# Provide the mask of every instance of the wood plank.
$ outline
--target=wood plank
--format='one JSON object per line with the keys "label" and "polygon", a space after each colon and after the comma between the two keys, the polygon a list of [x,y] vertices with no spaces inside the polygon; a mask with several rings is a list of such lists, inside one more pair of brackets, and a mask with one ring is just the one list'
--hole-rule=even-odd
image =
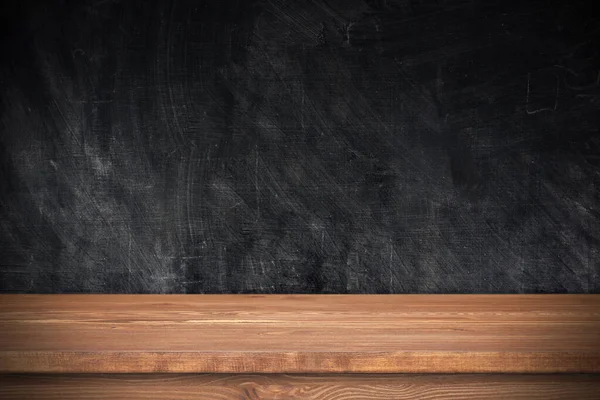
{"label": "wood plank", "polygon": [[0,399],[22,399],[65,400],[96,399],[100,400],[119,399],[141,400],[152,399],[192,400],[197,399],[210,400],[245,399],[250,400],[267,399],[307,400],[386,399],[428,399],[433,400],[454,399],[481,399],[496,400],[519,399],[528,400],[579,399],[600,399],[600,375],[468,375],[343,375],[339,376],[249,375],[182,375],[170,374],[122,375],[40,375],[0,376]]}
{"label": "wood plank", "polygon": [[109,373],[163,372],[184,373],[477,373],[513,372],[517,373],[600,372],[600,295],[251,295],[1,295],[0,300],[0,372]]}

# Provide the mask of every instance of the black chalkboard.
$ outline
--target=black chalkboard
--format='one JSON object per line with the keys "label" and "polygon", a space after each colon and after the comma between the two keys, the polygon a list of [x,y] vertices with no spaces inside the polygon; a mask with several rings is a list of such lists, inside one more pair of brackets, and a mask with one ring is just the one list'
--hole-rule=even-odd
{"label": "black chalkboard", "polygon": [[600,18],[591,1],[421,0],[153,0],[31,0],[2,5],[0,192],[0,292],[210,293],[524,293],[555,292],[587,293],[600,291],[600,56]]}

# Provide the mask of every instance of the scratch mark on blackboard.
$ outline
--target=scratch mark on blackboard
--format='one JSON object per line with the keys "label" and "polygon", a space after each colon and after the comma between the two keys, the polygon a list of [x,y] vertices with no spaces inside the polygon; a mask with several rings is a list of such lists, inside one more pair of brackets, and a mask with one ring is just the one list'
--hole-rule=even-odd
{"label": "scratch mark on blackboard", "polygon": [[255,190],[256,201],[257,213],[256,220],[257,222],[260,218],[261,213],[260,210],[260,198],[259,177],[258,173],[259,163],[259,151],[257,146],[255,149],[256,154],[255,159],[255,172],[254,170]]}
{"label": "scratch mark on blackboard", "polygon": [[70,123],[68,123],[66,118],[61,108],[57,102],[56,99],[53,99],[56,109],[59,113],[64,123],[71,135],[71,136],[75,142],[78,146],[81,144],[79,139],[76,135],[71,126]]}
{"label": "scratch mark on blackboard", "polygon": [[554,107],[551,108],[545,107],[533,110],[529,110],[530,98],[530,89],[531,73],[528,73],[527,82],[526,102],[525,106],[527,114],[532,115],[544,111],[554,111],[558,108],[559,88],[559,79],[556,75],[556,87]]}
{"label": "scratch mark on blackboard", "polygon": [[393,247],[391,241],[389,244],[389,292],[393,294]]}
{"label": "scratch mark on blackboard", "polygon": [[187,185],[187,219],[190,239],[191,237],[192,241],[195,237],[194,229],[192,225],[192,213],[191,209],[193,205],[193,185],[194,177],[193,170],[194,158],[195,146],[190,146],[190,154],[188,162]]}
{"label": "scratch mark on blackboard", "polygon": [[130,230],[129,234],[128,247],[127,267],[128,271],[128,284],[131,289],[132,273],[132,264],[131,266],[132,260],[132,234]]}

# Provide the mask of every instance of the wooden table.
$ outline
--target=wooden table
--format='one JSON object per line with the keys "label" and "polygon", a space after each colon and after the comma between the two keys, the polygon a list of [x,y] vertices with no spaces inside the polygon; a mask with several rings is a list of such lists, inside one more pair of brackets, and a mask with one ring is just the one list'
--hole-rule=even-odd
{"label": "wooden table", "polygon": [[600,399],[600,295],[1,295],[0,392],[1,399],[85,399],[153,399],[410,399],[417,398],[446,399],[469,398],[504,399]]}

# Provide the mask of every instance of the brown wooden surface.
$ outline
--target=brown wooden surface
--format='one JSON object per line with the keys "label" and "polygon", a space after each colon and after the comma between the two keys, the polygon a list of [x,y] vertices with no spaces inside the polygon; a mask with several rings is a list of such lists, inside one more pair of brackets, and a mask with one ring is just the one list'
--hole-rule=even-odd
{"label": "brown wooden surface", "polygon": [[600,399],[600,376],[576,375],[397,375],[296,376],[284,375],[153,375],[120,375],[108,376],[88,375],[58,375],[0,376],[0,399],[47,399],[66,400],[95,399],[102,400],[117,399],[140,400],[145,399],[202,400],[276,400],[337,400],[360,399],[368,400],[387,399],[427,399],[431,400],[460,399],[508,400],[512,399],[535,400],[567,399],[572,400]]}
{"label": "brown wooden surface", "polygon": [[183,295],[1,295],[0,300],[0,372],[47,372],[66,373],[89,372],[172,372],[267,373],[334,373],[357,372],[365,373],[574,372],[600,372],[600,295],[371,295],[351,296],[327,295],[309,296]]}

